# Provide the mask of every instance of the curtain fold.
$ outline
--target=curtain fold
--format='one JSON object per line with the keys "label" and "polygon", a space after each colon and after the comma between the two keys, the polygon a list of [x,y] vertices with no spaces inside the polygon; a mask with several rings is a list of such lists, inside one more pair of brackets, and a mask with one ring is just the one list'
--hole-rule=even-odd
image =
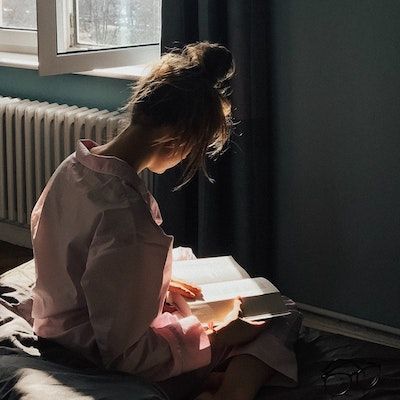
{"label": "curtain fold", "polygon": [[236,75],[232,82],[232,102],[234,119],[237,123],[228,150],[216,160],[208,163],[208,170],[215,183],[211,184],[202,175],[197,177],[180,191],[172,192],[173,187],[177,185],[182,171],[177,168],[155,178],[155,194],[160,204],[164,219],[164,229],[175,236],[175,245],[190,245],[198,256],[207,256],[231,254],[252,273],[271,277],[273,273],[273,212],[272,147],[273,141],[270,96],[270,59],[269,38],[270,2],[259,0],[163,0],[162,11],[162,43],[163,51],[189,43],[206,40],[223,44],[232,51],[236,66]]}

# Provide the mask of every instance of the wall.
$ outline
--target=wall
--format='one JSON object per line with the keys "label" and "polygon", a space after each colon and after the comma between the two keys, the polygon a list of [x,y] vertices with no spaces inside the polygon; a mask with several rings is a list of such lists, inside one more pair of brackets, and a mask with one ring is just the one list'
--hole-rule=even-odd
{"label": "wall", "polygon": [[280,288],[297,301],[400,328],[400,242],[400,2],[395,0],[284,0],[275,0],[273,4],[273,24],[274,64],[273,87],[276,184],[275,208],[276,212],[276,235],[275,278]]}
{"label": "wall", "polygon": [[129,96],[130,92],[128,85],[129,81],[117,79],[104,78],[74,74],[68,75],[49,76],[43,77],[39,76],[37,71],[24,69],[0,67],[0,95],[61,103],[65,103],[71,105],[94,107],[101,109],[115,110],[122,106]]}

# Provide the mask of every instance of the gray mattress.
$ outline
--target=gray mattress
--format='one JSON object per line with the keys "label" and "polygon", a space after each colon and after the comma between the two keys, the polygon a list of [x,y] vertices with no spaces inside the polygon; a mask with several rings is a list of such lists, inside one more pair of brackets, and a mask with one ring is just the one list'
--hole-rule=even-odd
{"label": "gray mattress", "polygon": [[[108,372],[91,365],[65,349],[51,342],[38,339],[34,334],[29,321],[30,293],[34,277],[33,262],[28,262],[0,276],[0,399],[15,400],[62,400],[115,400],[168,399],[157,386],[142,379],[126,374]],[[333,399],[325,391],[320,372],[334,359],[358,359],[376,361],[381,367],[381,378],[377,385],[369,390],[363,390],[355,385],[348,394],[340,397],[342,399],[400,399],[400,350],[302,327],[296,349],[299,366],[299,384],[298,388],[264,387],[258,395],[257,400],[292,400]]]}

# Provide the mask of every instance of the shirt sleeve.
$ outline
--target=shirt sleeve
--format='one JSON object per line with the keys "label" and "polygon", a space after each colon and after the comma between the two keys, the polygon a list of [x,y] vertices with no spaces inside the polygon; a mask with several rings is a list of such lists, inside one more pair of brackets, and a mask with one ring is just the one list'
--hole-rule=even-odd
{"label": "shirt sleeve", "polygon": [[211,359],[211,351],[209,339],[197,318],[191,316],[180,319],[168,313],[160,313],[160,305],[163,301],[161,292],[164,276],[164,269],[172,239],[165,235],[140,205],[139,209],[129,208],[103,211],[89,248],[86,267],[81,282],[87,305],[90,320],[98,347],[105,367],[144,376],[154,381],[159,381],[207,365]]}

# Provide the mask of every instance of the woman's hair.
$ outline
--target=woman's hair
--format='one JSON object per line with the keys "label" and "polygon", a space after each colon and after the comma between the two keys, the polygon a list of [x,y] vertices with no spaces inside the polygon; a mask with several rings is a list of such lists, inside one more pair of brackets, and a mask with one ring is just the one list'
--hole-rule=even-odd
{"label": "woman's hair", "polygon": [[162,143],[171,148],[172,152],[189,153],[186,159],[186,167],[184,171],[180,187],[187,183],[199,169],[203,170],[207,178],[211,180],[206,169],[206,158],[215,156],[221,152],[230,135],[231,123],[231,111],[227,81],[234,74],[234,65],[231,53],[228,49],[220,45],[207,42],[200,42],[193,44],[189,44],[181,50],[174,50],[162,56],[147,76],[142,77],[133,88],[133,92],[130,100],[125,108],[130,116],[130,123],[141,124],[152,129],[166,127],[173,131],[174,137],[162,137],[155,143]]}

